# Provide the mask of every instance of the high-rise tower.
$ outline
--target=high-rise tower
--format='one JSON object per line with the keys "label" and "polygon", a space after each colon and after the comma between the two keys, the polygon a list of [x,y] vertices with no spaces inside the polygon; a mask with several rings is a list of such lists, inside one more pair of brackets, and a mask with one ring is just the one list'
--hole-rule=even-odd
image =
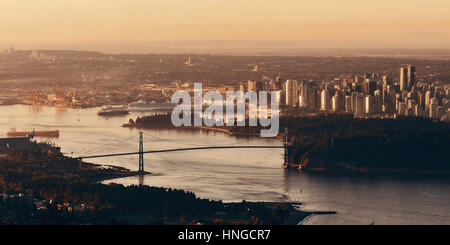
{"label": "high-rise tower", "polygon": [[411,65],[408,65],[407,68],[407,85],[408,89],[410,89],[414,86],[416,78],[415,79],[415,74],[416,70],[415,66]]}
{"label": "high-rise tower", "polygon": [[407,65],[406,67],[401,67],[400,70],[400,89],[401,91],[410,90],[414,85],[416,81],[416,75],[415,77],[416,71],[416,70],[415,66],[411,65]]}
{"label": "high-rise tower", "polygon": [[407,90],[407,87],[408,83],[407,85],[408,75],[408,71],[406,67],[401,67],[400,70],[400,91],[404,91]]}

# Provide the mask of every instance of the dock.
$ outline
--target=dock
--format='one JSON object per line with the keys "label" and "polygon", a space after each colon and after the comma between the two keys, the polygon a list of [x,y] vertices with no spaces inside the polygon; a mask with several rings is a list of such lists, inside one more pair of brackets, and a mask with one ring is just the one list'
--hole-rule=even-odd
{"label": "dock", "polygon": [[35,137],[59,137],[59,130],[55,130],[51,131],[51,130],[49,131],[11,131],[7,133],[7,136],[12,137],[26,137],[30,135],[32,135]]}

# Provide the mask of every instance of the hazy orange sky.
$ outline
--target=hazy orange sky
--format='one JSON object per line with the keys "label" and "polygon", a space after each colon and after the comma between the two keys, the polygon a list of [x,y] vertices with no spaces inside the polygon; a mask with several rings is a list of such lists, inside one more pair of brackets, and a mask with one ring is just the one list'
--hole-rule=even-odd
{"label": "hazy orange sky", "polygon": [[92,41],[121,41],[166,40],[170,41],[189,40],[262,40],[347,42],[352,43],[359,43],[363,46],[375,42],[381,42],[388,46],[443,48],[450,48],[450,0],[318,0],[312,1],[290,0],[150,0],[7,0],[1,2],[0,13],[0,44],[85,42]]}

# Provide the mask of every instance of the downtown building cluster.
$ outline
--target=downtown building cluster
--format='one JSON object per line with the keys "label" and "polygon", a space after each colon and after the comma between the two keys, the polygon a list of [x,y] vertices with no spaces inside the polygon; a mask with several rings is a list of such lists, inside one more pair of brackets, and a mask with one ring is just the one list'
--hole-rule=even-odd
{"label": "downtown building cluster", "polygon": [[450,117],[450,86],[436,82],[431,84],[417,81],[416,76],[416,68],[412,64],[400,68],[400,73],[397,81],[385,74],[368,73],[348,78],[339,78],[326,82],[317,82],[313,80],[294,80],[290,79],[284,80],[280,77],[264,82],[248,81],[248,90],[280,90],[280,103],[289,108],[301,108],[312,111],[321,111],[344,112],[353,114],[357,117],[387,117],[406,116],[427,117],[435,119],[448,121]]}

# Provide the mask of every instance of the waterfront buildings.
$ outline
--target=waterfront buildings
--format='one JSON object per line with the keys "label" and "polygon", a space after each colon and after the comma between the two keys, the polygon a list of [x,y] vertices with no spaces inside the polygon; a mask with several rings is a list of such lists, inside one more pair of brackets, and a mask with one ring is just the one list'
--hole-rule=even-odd
{"label": "waterfront buildings", "polygon": [[295,107],[296,106],[298,105],[298,84],[297,80],[287,80],[285,85],[286,101],[286,105]]}
{"label": "waterfront buildings", "polygon": [[[386,74],[382,74],[366,73],[361,76],[348,77],[344,78],[337,78],[330,81],[325,81],[318,83],[314,81],[288,79],[284,82],[278,76],[272,84],[278,84],[283,83],[281,94],[283,94],[285,105],[292,108],[305,109],[311,111],[327,111],[351,113],[359,117],[394,117],[397,115],[407,116],[428,117],[439,120],[450,120],[450,86],[445,86],[438,83],[427,83],[416,80],[416,68],[412,65],[407,65],[400,68],[400,73],[397,79]],[[249,89],[258,85],[249,82]]]}
{"label": "waterfront buildings", "polygon": [[[326,81],[317,81],[305,79],[283,79],[278,75],[273,79],[265,77],[261,80],[251,80],[246,83],[248,91],[279,91],[279,103],[291,113],[316,113],[323,112],[350,113],[358,117],[388,117],[405,116],[428,117],[433,119],[450,121],[450,86],[439,82],[432,82],[416,81],[416,67],[412,65],[405,65],[399,69],[400,71],[397,76],[389,74],[375,73],[365,73],[360,75],[342,76]],[[242,83],[239,89],[244,90]]]}

